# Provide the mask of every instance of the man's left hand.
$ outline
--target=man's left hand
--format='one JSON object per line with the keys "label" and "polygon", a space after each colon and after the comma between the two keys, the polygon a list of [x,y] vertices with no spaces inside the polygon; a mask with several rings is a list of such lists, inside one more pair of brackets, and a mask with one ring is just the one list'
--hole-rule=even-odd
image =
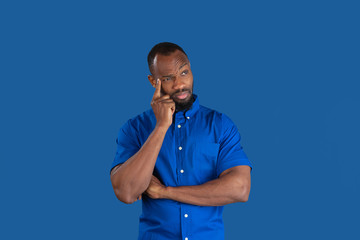
{"label": "man's left hand", "polygon": [[159,179],[154,176],[152,176],[152,178],[150,182],[149,186],[145,192],[150,198],[157,199],[164,198],[163,195],[164,192],[166,188],[160,181]]}

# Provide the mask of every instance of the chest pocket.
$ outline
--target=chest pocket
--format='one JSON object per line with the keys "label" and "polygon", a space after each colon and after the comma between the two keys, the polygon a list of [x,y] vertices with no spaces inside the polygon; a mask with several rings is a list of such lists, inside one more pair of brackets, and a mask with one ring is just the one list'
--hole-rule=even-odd
{"label": "chest pocket", "polygon": [[216,178],[216,172],[219,149],[219,144],[217,143],[197,142],[195,143],[194,160],[193,158],[194,164],[194,168],[196,177],[200,184],[207,182]]}

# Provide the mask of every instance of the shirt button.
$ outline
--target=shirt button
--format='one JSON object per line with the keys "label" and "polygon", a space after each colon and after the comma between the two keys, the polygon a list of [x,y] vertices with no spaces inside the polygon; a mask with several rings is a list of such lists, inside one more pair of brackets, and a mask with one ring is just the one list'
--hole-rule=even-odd
{"label": "shirt button", "polygon": [[186,238],[185,236],[185,240],[188,240],[187,236]]}
{"label": "shirt button", "polygon": [[179,123],[178,128],[181,128],[181,125]]}
{"label": "shirt button", "polygon": [[184,173],[184,170],[182,169],[179,171],[182,173]]}
{"label": "shirt button", "polygon": [[188,214],[185,214],[184,217],[187,218],[188,216]]}
{"label": "shirt button", "polygon": [[188,117],[185,118],[190,119],[189,115]]}
{"label": "shirt button", "polygon": [[182,147],[181,146],[177,149],[182,150]]}

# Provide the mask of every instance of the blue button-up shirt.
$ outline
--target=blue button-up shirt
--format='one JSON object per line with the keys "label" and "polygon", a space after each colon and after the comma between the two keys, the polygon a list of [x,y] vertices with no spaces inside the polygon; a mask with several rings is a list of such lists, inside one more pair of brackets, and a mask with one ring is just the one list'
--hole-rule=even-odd
{"label": "blue button-up shirt", "polygon": [[[191,108],[186,111],[176,112],[173,121],[166,134],[156,162],[153,174],[166,186],[180,186],[199,185],[215,179],[225,170],[240,165],[247,165],[252,167],[240,143],[240,135],[234,123],[225,115],[216,111],[200,105],[198,97],[194,94],[195,100]],[[222,216],[223,206],[206,207],[187,204],[167,199],[152,199],[144,195],[142,199],[142,213],[139,226],[139,240],[202,240],[206,239],[217,240],[224,239],[224,232]],[[146,141],[156,125],[156,119],[152,109],[151,109],[127,121],[120,130],[117,139],[117,152],[111,168],[124,162],[136,153]]]}

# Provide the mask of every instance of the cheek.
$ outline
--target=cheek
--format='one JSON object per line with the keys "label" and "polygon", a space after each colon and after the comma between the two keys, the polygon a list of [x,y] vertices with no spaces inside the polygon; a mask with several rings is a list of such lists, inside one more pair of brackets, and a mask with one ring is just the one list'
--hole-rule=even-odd
{"label": "cheek", "polygon": [[170,85],[172,84],[168,83],[162,83],[161,92],[163,95],[167,95],[165,94],[171,95],[171,87]]}

